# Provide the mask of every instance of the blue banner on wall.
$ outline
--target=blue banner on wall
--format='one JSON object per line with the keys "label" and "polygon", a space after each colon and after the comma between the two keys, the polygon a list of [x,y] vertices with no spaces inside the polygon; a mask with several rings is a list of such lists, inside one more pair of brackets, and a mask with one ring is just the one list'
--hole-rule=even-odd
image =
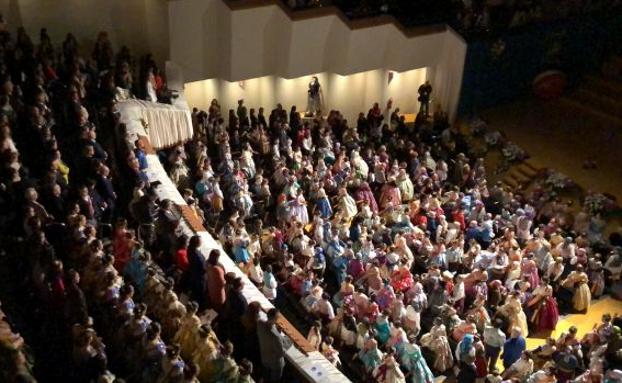
{"label": "blue banner on wall", "polygon": [[551,23],[527,26],[509,31],[503,34],[469,41],[465,64],[459,109],[459,114],[463,116],[473,115],[483,108],[510,101],[521,95],[528,94],[534,77],[543,71],[553,69],[561,70],[566,74],[570,83],[575,82],[584,73],[598,71],[604,58],[614,53],[622,53],[622,15],[596,15]]}

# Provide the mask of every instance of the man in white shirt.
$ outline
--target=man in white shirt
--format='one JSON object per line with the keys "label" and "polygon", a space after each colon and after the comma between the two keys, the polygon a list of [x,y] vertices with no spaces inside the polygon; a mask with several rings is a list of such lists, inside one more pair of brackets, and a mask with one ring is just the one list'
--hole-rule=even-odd
{"label": "man in white shirt", "polygon": [[322,294],[322,298],[313,305],[312,310],[319,315],[322,319],[326,321],[330,321],[334,319],[335,315],[333,307],[330,301],[330,297],[327,293]]}
{"label": "man in white shirt", "polygon": [[492,324],[485,327],[483,334],[484,339],[485,351],[486,358],[489,364],[489,370],[491,370],[495,367],[502,348],[506,340],[506,336],[500,327],[503,327],[503,323],[500,319],[496,319]]}

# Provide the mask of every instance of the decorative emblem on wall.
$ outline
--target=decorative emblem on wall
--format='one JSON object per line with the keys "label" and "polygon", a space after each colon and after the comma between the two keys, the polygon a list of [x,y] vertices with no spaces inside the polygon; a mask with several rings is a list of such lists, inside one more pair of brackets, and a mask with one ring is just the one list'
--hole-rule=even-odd
{"label": "decorative emblem on wall", "polygon": [[499,39],[493,43],[490,49],[490,53],[494,61],[499,60],[505,51],[506,46],[505,42],[501,39]]}

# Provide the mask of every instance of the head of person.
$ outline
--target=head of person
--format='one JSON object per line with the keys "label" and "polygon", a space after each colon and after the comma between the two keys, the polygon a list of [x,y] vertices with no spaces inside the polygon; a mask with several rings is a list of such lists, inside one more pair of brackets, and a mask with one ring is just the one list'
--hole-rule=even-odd
{"label": "head of person", "polygon": [[521,359],[524,360],[529,360],[531,357],[531,355],[529,351],[523,351],[521,354]]}
{"label": "head of person", "polygon": [[217,249],[215,249],[210,252],[210,253],[207,261],[209,265],[214,266],[218,264],[218,262],[220,255],[220,251]]}
{"label": "head of person", "polygon": [[196,235],[192,237],[191,237],[188,245],[189,249],[195,250],[199,248],[201,245],[201,237],[197,235]]}
{"label": "head of person", "polygon": [[244,286],[244,281],[239,277],[235,277],[232,281],[232,287],[233,287],[235,291],[242,291],[242,290]]}
{"label": "head of person", "polygon": [[271,308],[267,313],[267,319],[268,323],[272,324],[276,323],[276,321],[278,317],[279,312],[278,309],[274,308]]}

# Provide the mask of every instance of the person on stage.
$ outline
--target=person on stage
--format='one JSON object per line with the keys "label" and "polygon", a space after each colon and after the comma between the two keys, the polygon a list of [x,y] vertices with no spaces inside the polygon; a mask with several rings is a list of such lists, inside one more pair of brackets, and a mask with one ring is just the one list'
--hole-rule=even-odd
{"label": "person on stage", "polygon": [[431,99],[432,87],[428,80],[420,86],[418,90],[419,96],[418,100],[420,103],[420,113],[423,113],[426,118],[429,114],[429,104]]}
{"label": "person on stage", "polygon": [[321,115],[321,86],[317,77],[313,76],[309,84],[308,89],[308,109],[306,115],[309,117]]}

